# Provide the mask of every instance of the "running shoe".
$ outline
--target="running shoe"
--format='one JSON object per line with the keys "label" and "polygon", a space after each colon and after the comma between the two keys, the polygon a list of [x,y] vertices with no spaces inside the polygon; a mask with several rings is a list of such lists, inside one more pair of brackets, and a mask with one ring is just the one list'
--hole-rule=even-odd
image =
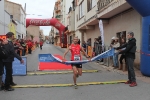
{"label": "running shoe", "polygon": [[78,87],[75,83],[74,88],[77,89],[78,89]]}

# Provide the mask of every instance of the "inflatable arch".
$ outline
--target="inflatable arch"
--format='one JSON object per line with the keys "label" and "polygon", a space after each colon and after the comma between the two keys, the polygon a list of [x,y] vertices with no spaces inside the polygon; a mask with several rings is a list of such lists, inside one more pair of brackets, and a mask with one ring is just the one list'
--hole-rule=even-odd
{"label": "inflatable arch", "polygon": [[140,64],[141,73],[146,76],[150,76],[150,0],[125,0],[138,12],[139,12],[142,17],[142,34],[141,49],[141,66]]}
{"label": "inflatable arch", "polygon": [[51,18],[53,19],[26,19],[26,27],[30,26],[28,25],[42,26],[52,26],[56,28],[58,31],[59,29],[60,39],[61,44],[62,42],[61,47],[67,47],[67,35],[65,34],[64,33],[66,27],[59,22],[56,18]]}

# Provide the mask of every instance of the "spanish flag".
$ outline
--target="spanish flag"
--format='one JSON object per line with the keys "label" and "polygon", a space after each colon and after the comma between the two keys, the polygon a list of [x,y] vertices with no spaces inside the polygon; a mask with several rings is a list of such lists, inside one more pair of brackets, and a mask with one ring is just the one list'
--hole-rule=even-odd
{"label": "spanish flag", "polygon": [[15,25],[11,22],[9,25],[9,31],[14,33],[14,37],[16,38],[16,30]]}

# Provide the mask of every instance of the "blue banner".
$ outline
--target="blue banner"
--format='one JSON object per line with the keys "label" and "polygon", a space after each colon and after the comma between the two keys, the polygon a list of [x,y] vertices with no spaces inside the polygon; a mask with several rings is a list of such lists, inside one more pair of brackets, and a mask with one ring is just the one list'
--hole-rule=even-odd
{"label": "blue banner", "polygon": [[[23,61],[24,59],[24,64],[21,64],[19,60],[16,58],[15,57],[12,65],[13,72],[12,75],[16,76],[27,75],[27,58],[26,57],[22,57]],[[4,83],[5,81],[6,71],[4,66],[4,71],[3,78],[2,79]]]}
{"label": "blue banner", "polygon": [[23,61],[24,59],[24,64],[21,64],[19,60],[16,58],[14,58],[14,61],[12,67],[13,65],[13,75],[26,75],[27,73],[27,58],[26,57],[22,57]]}
{"label": "blue banner", "polygon": [[[39,62],[57,62],[67,64],[82,64],[90,62],[89,60],[74,61],[68,61],[62,62],[62,60],[56,57],[51,54],[39,54]],[[91,61],[95,61],[100,59],[109,57],[114,55],[114,49],[110,49],[112,50],[109,50],[98,55],[92,58]]]}

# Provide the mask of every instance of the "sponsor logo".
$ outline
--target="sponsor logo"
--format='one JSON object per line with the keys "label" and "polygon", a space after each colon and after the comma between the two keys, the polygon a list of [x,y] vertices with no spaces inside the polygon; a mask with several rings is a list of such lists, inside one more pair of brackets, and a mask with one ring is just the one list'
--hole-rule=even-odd
{"label": "sponsor logo", "polygon": [[40,57],[40,61],[53,61],[55,59],[53,59],[49,56],[45,57]]}
{"label": "sponsor logo", "polygon": [[60,27],[60,25],[61,24],[57,23],[56,22],[55,27]]}
{"label": "sponsor logo", "polygon": [[50,25],[50,19],[31,19],[30,21],[30,25]]}

